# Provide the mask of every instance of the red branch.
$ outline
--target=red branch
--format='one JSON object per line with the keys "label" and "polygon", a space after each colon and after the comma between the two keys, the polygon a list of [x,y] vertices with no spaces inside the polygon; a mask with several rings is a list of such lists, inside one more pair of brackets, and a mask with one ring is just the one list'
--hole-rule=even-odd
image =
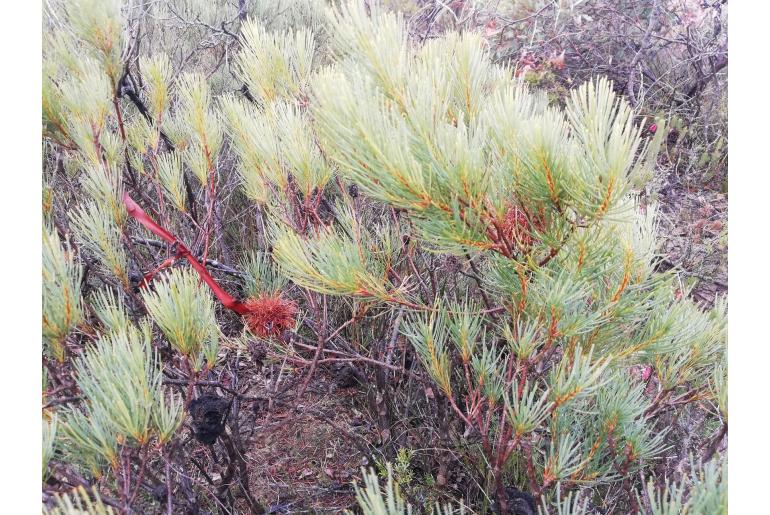
{"label": "red branch", "polygon": [[142,208],[125,192],[123,196],[123,201],[129,215],[135,219],[147,229],[165,241],[176,246],[177,252],[177,256],[186,258],[191,266],[197,271],[201,278],[211,289],[219,301],[227,308],[241,315],[248,315],[251,311],[246,305],[236,299],[225,291],[213,278],[202,264],[198,262],[187,247],[173,235],[150,218]]}

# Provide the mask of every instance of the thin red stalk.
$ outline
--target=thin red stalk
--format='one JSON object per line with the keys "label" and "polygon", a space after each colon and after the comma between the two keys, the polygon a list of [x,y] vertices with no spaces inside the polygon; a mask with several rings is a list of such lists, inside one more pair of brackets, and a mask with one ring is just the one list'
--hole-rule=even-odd
{"label": "thin red stalk", "polygon": [[140,451],[141,456],[139,470],[137,478],[137,487],[133,491],[128,501],[127,506],[130,509],[141,487],[142,483],[142,479],[144,478],[145,470],[148,458],[148,450],[146,444]]}
{"label": "thin red stalk", "polygon": [[167,486],[167,515],[172,515],[173,513],[172,491],[171,474],[171,470],[169,458],[164,456],[165,462],[166,488]]}
{"label": "thin red stalk", "polygon": [[241,315],[250,313],[247,307],[225,291],[211,276],[203,265],[197,261],[187,247],[172,234],[149,217],[139,205],[125,192],[122,198],[129,215],[135,219],[147,229],[163,240],[177,247],[177,255],[185,258],[198,273],[203,281],[209,286],[216,297],[225,307]]}
{"label": "thin red stalk", "polygon": [[144,275],[143,280],[139,287],[143,287],[148,286],[158,272],[174,264],[178,258],[177,257],[173,257],[165,260],[157,267],[153,270],[149,272]]}
{"label": "thin red stalk", "polygon": [[529,366],[528,360],[524,360],[524,368],[522,369],[522,373],[521,377],[520,382],[517,389],[517,397],[520,401],[523,394],[523,390],[526,383]]}
{"label": "thin red stalk", "polygon": [[168,243],[172,244],[179,243],[176,237],[159,225],[147,215],[143,209],[125,192],[123,196],[123,201],[129,215],[136,219],[138,221],[146,228]]}
{"label": "thin red stalk", "polygon": [[113,105],[115,110],[119,128],[119,131],[123,142],[127,141],[126,140],[126,135],[122,115],[120,108],[119,103],[117,96],[113,96]]}

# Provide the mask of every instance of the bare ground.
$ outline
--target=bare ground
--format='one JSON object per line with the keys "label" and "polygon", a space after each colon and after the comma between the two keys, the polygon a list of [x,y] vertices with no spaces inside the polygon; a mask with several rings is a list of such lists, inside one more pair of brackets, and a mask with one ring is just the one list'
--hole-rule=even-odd
{"label": "bare ground", "polygon": [[693,286],[692,297],[699,303],[705,307],[713,306],[715,298],[727,294],[728,282],[727,228],[728,202],[727,195],[712,188],[699,186],[697,187],[673,177],[660,191],[660,232],[663,239],[662,250],[665,256],[664,267],[679,270],[684,286]]}

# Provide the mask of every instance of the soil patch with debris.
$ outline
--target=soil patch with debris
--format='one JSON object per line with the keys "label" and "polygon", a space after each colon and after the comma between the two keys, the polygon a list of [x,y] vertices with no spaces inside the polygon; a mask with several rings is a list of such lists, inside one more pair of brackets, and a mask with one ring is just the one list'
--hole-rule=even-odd
{"label": "soil patch with debris", "polygon": [[256,409],[260,411],[255,422],[255,434],[247,453],[251,491],[258,497],[266,501],[269,513],[338,513],[353,506],[355,498],[352,482],[360,477],[360,469],[367,459],[360,442],[373,441],[373,436],[364,421],[365,417],[354,408],[357,390],[340,388],[319,375],[301,399],[270,408],[264,404]]}
{"label": "soil patch with debris", "polygon": [[674,268],[680,272],[685,286],[693,286],[692,297],[705,307],[713,306],[716,297],[727,294],[728,287],[727,227],[728,201],[726,194],[703,187],[690,187],[677,181],[672,181],[660,190],[660,234],[664,238],[663,249],[665,257],[663,268]]}

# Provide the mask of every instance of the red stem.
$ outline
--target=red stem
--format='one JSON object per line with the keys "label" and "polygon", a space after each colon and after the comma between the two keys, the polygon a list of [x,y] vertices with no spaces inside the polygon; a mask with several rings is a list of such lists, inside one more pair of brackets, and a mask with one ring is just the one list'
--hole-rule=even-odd
{"label": "red stem", "polygon": [[146,213],[127,193],[123,193],[123,201],[129,215],[135,219],[147,229],[165,241],[177,247],[177,255],[185,258],[198,273],[203,281],[209,286],[216,297],[225,307],[241,315],[245,315],[249,313],[249,309],[242,303],[226,292],[211,276],[206,269],[192,254],[187,247],[172,234],[154,221]]}

